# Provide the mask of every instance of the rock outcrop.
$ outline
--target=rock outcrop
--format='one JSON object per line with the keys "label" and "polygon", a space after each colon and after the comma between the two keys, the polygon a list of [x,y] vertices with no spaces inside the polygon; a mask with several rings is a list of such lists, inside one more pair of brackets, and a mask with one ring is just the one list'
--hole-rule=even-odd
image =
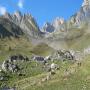
{"label": "rock outcrop", "polygon": [[52,24],[47,22],[48,23],[45,23],[42,29],[42,31],[46,33],[50,33],[54,32],[55,29],[53,25]]}
{"label": "rock outcrop", "polygon": [[24,56],[20,54],[19,55],[15,55],[9,56],[9,59],[8,60],[4,60],[1,67],[3,71],[8,72],[9,71],[13,73],[14,72],[18,72],[20,69],[19,65],[16,64],[16,62],[20,62],[24,61],[22,62],[29,61],[29,58],[26,56]]}
{"label": "rock outcrop", "polygon": [[65,22],[63,18],[61,18],[57,17],[52,23],[56,31],[61,30],[61,31],[65,30],[64,26],[63,26]]}
{"label": "rock outcrop", "polygon": [[86,23],[84,22],[89,22],[90,18],[90,0],[84,0],[84,1],[80,9],[75,15],[71,17],[71,22],[72,20],[73,24],[76,24],[77,26],[81,26],[79,25]]}

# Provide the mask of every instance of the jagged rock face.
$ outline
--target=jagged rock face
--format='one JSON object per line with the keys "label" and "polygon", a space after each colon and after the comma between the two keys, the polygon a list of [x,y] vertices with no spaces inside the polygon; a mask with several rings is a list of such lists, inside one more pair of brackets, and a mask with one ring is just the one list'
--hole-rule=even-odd
{"label": "jagged rock face", "polygon": [[11,36],[19,38],[21,35],[25,35],[24,34],[20,27],[13,23],[9,21],[9,20],[2,17],[0,17],[0,38],[11,37]]}
{"label": "jagged rock face", "polygon": [[62,18],[57,17],[53,22],[54,23],[52,23],[55,29],[55,34],[56,32],[63,33],[61,32],[66,32],[66,23],[64,19]]}
{"label": "jagged rock face", "polygon": [[78,26],[82,24],[83,23],[88,22],[90,19],[90,0],[84,0],[84,1],[80,9],[75,15],[70,18],[72,19],[70,19],[72,23],[78,25]]}
{"label": "jagged rock face", "polygon": [[[79,11],[75,13],[71,18],[70,16],[70,19],[66,21],[64,19],[60,18],[57,17],[54,21],[49,24],[48,26],[49,28],[51,24],[54,28],[54,31],[49,33],[45,35],[48,43],[50,44],[48,45],[56,49],[63,48],[68,48],[67,42],[65,41],[69,40],[73,40],[76,39],[76,40],[80,37],[84,35],[87,31],[88,29],[90,32],[90,26],[89,28],[90,22],[90,0],[84,0],[84,2]],[[58,47],[59,48],[55,48],[56,45],[60,45],[56,47]],[[47,32],[47,27],[45,29]]]}
{"label": "jagged rock face", "polygon": [[55,29],[53,25],[47,22],[48,23],[45,23],[42,29],[43,32],[50,33],[54,31]]}
{"label": "jagged rock face", "polygon": [[35,37],[36,38],[41,37],[41,33],[42,33],[39,29],[39,28],[34,18],[29,14],[26,15],[25,14],[20,24],[21,29],[22,28],[25,33],[28,33],[26,34],[30,37],[31,35],[31,37]]}
{"label": "jagged rock face", "polygon": [[17,22],[18,20],[20,22],[23,16],[22,16],[21,12],[17,11],[13,14],[13,18],[15,18]]}
{"label": "jagged rock face", "polygon": [[[63,34],[67,33],[67,32],[71,27],[72,29],[74,25],[75,28],[83,26],[84,24],[90,22],[90,0],[84,0],[84,1],[79,11],[75,14],[67,21],[66,21],[62,18],[57,17],[53,22],[45,25],[44,27],[44,31],[46,32],[50,31],[50,28],[52,32],[49,32],[51,33],[47,36],[50,37],[48,36],[53,37],[53,34],[55,37],[58,33],[59,37],[62,35],[59,34],[63,33],[65,33]],[[64,38],[64,36],[67,37],[65,35],[63,35]],[[53,27],[55,28],[52,28]]]}
{"label": "jagged rock face", "polygon": [[21,12],[17,11],[13,14],[5,13],[5,15],[1,16],[6,19],[7,19],[12,23],[16,24],[17,26],[21,28],[21,29],[24,33],[24,35],[25,33],[27,37],[30,38],[30,37],[35,38],[39,38],[43,35],[40,34],[43,32],[40,31],[38,26],[34,18],[29,14],[23,14],[22,16]]}
{"label": "jagged rock face", "polygon": [[51,33],[59,31],[63,32],[65,29],[65,23],[64,19],[58,17],[51,23],[45,23],[45,24],[42,29],[43,31],[49,33],[47,32]]}
{"label": "jagged rock face", "polygon": [[77,13],[76,19],[76,23],[84,22],[84,20],[87,21],[88,21],[88,20],[90,17],[90,7],[88,6],[83,6],[85,7],[81,7],[80,11]]}
{"label": "jagged rock face", "polygon": [[[46,23],[41,30],[42,30],[41,32],[37,24],[35,19],[29,14],[20,14],[22,13],[18,11],[13,14],[6,13],[5,15],[1,16],[0,16],[1,18],[0,19],[3,18],[4,20],[8,20],[8,23],[9,23],[12,31],[13,31],[12,28],[12,23],[13,25],[14,30],[16,29],[18,33],[19,30],[14,27],[16,27],[20,28],[20,32],[21,30],[27,37],[32,38],[41,38],[40,41],[42,38],[42,41],[47,42],[45,43],[49,42],[49,45],[51,40],[51,42],[53,41],[57,41],[57,42],[61,40],[61,41],[67,43],[63,40],[67,40],[67,37],[71,37],[68,39],[72,39],[73,36],[74,38],[79,37],[81,34],[81,32],[79,32],[77,35],[77,31],[73,33],[73,32],[74,31],[76,30],[80,31],[82,29],[79,29],[80,27],[79,28],[76,26],[80,26],[86,22],[90,22],[90,0],[84,0],[84,1],[79,11],[75,14],[67,21],[66,21],[62,18],[57,17],[54,21],[50,23]],[[5,23],[4,27],[5,26],[7,29],[8,24]],[[2,20],[1,19],[0,24],[2,27],[1,23],[4,21]],[[43,41],[42,37],[44,37],[44,39]],[[2,29],[5,30],[5,29],[6,28]],[[2,33],[2,32],[0,33],[1,35]],[[72,32],[72,28],[73,30]],[[75,34],[75,37],[74,36]],[[56,42],[55,43],[56,45]]]}
{"label": "jagged rock face", "polygon": [[64,23],[64,19],[58,17],[53,21],[53,25],[57,31],[58,30],[61,29],[61,25],[65,24]]}
{"label": "jagged rock face", "polygon": [[84,0],[83,5],[82,3],[82,7],[85,6],[90,5],[90,0]]}

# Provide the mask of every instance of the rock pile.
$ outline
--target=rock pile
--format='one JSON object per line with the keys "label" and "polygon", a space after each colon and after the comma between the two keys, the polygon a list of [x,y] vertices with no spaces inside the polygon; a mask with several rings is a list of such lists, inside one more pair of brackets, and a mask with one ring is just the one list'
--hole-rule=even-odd
{"label": "rock pile", "polygon": [[75,61],[82,60],[83,56],[84,56],[83,53],[83,52],[71,50],[58,50],[56,51],[50,55],[46,56],[46,57],[34,55],[32,59],[40,62],[44,62],[47,63],[50,59],[51,61],[56,60],[63,60],[61,61],[68,60],[74,60]]}
{"label": "rock pile", "polygon": [[19,67],[15,64],[8,61],[10,60],[5,60],[2,65],[2,70],[5,71],[17,72],[19,69]]}
{"label": "rock pile", "polygon": [[29,61],[29,59],[26,55],[24,58],[24,56],[20,54],[18,55],[14,55],[10,56],[8,60],[4,60],[1,67],[2,67],[2,70],[6,72],[7,71],[14,72],[18,72],[20,70],[19,66],[14,62],[21,61]]}
{"label": "rock pile", "polygon": [[83,55],[84,54],[79,51],[67,50],[58,50],[53,54],[51,55],[51,59],[54,60],[64,60],[62,61],[67,60],[77,60],[75,61],[79,60],[82,60]]}
{"label": "rock pile", "polygon": [[74,56],[73,55],[70,51],[63,50],[59,50],[57,51],[52,55],[52,59],[63,60],[74,60]]}

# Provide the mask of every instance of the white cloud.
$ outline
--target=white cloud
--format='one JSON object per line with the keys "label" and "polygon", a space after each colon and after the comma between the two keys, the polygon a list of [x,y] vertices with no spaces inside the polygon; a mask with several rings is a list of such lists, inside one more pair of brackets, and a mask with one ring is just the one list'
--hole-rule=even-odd
{"label": "white cloud", "polygon": [[0,14],[3,15],[6,13],[6,8],[4,6],[0,6]]}
{"label": "white cloud", "polygon": [[23,7],[23,0],[19,0],[18,5],[18,7],[22,9]]}

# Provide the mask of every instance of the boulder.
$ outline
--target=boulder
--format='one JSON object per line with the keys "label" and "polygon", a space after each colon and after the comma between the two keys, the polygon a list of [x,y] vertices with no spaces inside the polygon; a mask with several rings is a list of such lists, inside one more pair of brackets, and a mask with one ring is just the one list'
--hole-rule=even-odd
{"label": "boulder", "polygon": [[59,66],[57,64],[53,63],[50,65],[51,71],[54,70],[59,70]]}
{"label": "boulder", "polygon": [[47,56],[43,59],[46,61],[51,60],[51,56]]}
{"label": "boulder", "polygon": [[14,55],[10,56],[10,62],[16,62],[17,60],[24,61],[29,61],[29,58],[26,56],[24,56],[20,54],[16,55]]}
{"label": "boulder", "polygon": [[12,63],[9,63],[11,62],[7,60],[3,62],[2,66],[2,70],[6,72],[6,71],[17,72],[19,69],[20,68],[16,65]]}
{"label": "boulder", "polygon": [[69,60],[73,60],[74,58],[74,56],[69,52],[71,51],[65,51],[64,56],[65,58]]}
{"label": "boulder", "polygon": [[0,76],[0,81],[4,81],[5,80],[4,76]]}
{"label": "boulder", "polygon": [[54,63],[52,63],[50,67],[52,68],[50,69],[55,69],[56,68],[56,64]]}
{"label": "boulder", "polygon": [[44,57],[40,56],[33,56],[33,60],[39,61],[43,62],[41,61],[44,61]]}
{"label": "boulder", "polygon": [[13,64],[9,64],[8,70],[12,72],[16,72],[20,69],[19,68],[17,65]]}

